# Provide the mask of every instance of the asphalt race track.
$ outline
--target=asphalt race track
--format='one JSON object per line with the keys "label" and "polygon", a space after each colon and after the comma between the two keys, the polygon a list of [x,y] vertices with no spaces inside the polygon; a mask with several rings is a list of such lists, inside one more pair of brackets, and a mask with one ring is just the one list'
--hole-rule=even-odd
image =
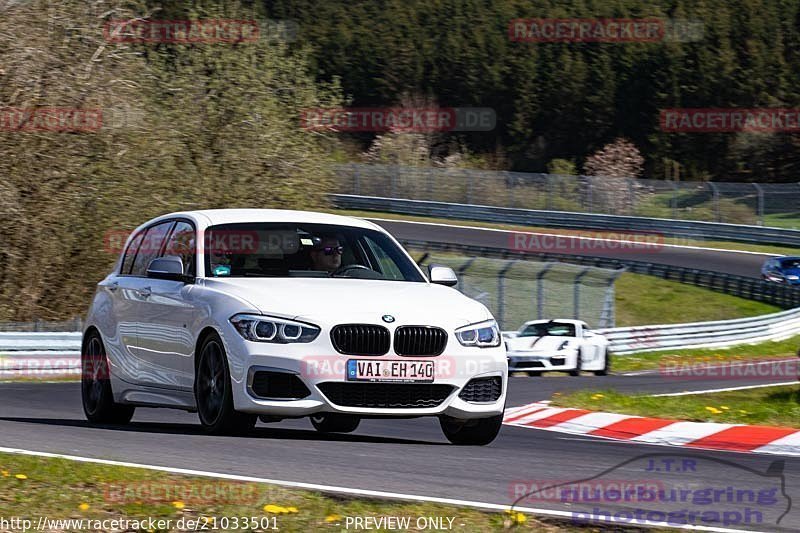
{"label": "asphalt race track", "polygon": [[[567,254],[596,256],[640,261],[713,271],[756,278],[760,277],[760,269],[768,255],[730,251],[662,246],[635,249],[610,246],[606,249],[583,243],[577,237],[561,236],[559,243],[545,239],[540,240],[543,251]],[[383,227],[399,239],[415,240],[448,243],[455,243],[498,248],[513,248],[514,235],[519,232],[499,230],[484,230],[474,227],[464,227],[380,219],[369,219]]]}
{"label": "asphalt race track", "polygon": [[[677,448],[629,444],[515,427],[504,426],[498,439],[488,447],[454,447],[446,442],[435,419],[387,420],[365,420],[355,433],[347,435],[319,435],[305,419],[258,425],[253,435],[245,437],[215,437],[202,434],[196,415],[167,409],[138,409],[131,426],[89,427],[83,416],[78,383],[0,383],[0,446],[273,479],[509,505],[515,489],[537,483],[572,482],[604,474],[606,479],[643,483],[654,480],[666,486],[724,490],[729,487],[740,489],[784,482],[786,494],[796,502],[778,525],[774,522],[785,512],[785,500],[766,506],[762,523],[756,530],[787,531],[800,529],[800,458],[686,450]],[[553,392],[583,387],[613,387],[624,391],[655,392],[745,386],[759,380],[714,380],[677,382],[655,373],[637,376],[510,378],[509,407],[549,398]],[[688,472],[642,472],[652,457],[646,454],[660,454],[701,465]],[[532,498],[521,501],[519,507],[579,511],[589,504]],[[602,512],[647,508],[642,504],[603,504],[591,504]],[[777,460],[784,461],[782,478],[766,478],[762,475]],[[688,505],[675,503],[666,507],[685,509]]]}

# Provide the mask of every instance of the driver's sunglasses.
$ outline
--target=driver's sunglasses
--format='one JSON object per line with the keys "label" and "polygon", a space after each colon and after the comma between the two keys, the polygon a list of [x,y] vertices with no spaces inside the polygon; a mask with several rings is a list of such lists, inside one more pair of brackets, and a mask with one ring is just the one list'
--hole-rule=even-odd
{"label": "driver's sunglasses", "polygon": [[342,255],[344,250],[344,246],[326,246],[321,249],[326,256],[330,256],[335,254],[338,255]]}

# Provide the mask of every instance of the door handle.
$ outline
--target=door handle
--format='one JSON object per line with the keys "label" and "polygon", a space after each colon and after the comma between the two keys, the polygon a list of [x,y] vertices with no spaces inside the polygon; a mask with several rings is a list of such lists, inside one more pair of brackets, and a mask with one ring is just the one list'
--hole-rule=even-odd
{"label": "door handle", "polygon": [[151,287],[145,287],[140,291],[142,295],[144,298],[148,298],[152,293]]}

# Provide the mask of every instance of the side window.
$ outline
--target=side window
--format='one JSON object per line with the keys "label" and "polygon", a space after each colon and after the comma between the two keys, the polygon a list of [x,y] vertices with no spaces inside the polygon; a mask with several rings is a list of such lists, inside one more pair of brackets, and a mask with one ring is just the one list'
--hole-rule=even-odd
{"label": "side window", "polygon": [[141,231],[133,237],[125,253],[120,270],[120,274],[125,275],[129,274],[140,245],[145,232],[146,231]]}
{"label": "side window", "polygon": [[385,279],[396,280],[404,280],[404,276],[390,256],[385,251],[380,245],[368,237],[364,237],[363,240],[375,259],[379,263],[376,266]]}
{"label": "side window", "polygon": [[152,260],[158,256],[165,239],[174,221],[168,221],[159,224],[148,229],[142,241],[137,254],[131,271],[131,275],[140,276],[145,276],[147,267]]}
{"label": "side window", "polygon": [[189,222],[179,221],[176,224],[165,247],[163,256],[176,256],[181,258],[184,266],[184,274],[195,277],[195,259],[196,255],[195,236],[195,229]]}

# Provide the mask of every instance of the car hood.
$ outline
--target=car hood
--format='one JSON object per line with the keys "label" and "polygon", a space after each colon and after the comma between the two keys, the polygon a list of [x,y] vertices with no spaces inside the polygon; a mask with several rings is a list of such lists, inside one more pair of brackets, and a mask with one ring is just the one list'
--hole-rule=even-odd
{"label": "car hood", "polygon": [[484,305],[449,287],[421,282],[407,282],[355,279],[305,278],[282,278],[278,279],[256,278],[205,279],[205,284],[208,288],[230,294],[250,303],[263,314],[309,321],[320,325],[352,322],[381,323],[383,315],[391,315],[395,320],[394,324],[433,325],[456,327],[491,319],[491,315]]}
{"label": "car hood", "polygon": [[570,341],[570,347],[577,347],[577,341],[575,337],[555,336],[532,337],[515,337],[506,340],[508,351],[526,352],[535,353],[546,353],[551,354],[557,351],[564,341]]}

